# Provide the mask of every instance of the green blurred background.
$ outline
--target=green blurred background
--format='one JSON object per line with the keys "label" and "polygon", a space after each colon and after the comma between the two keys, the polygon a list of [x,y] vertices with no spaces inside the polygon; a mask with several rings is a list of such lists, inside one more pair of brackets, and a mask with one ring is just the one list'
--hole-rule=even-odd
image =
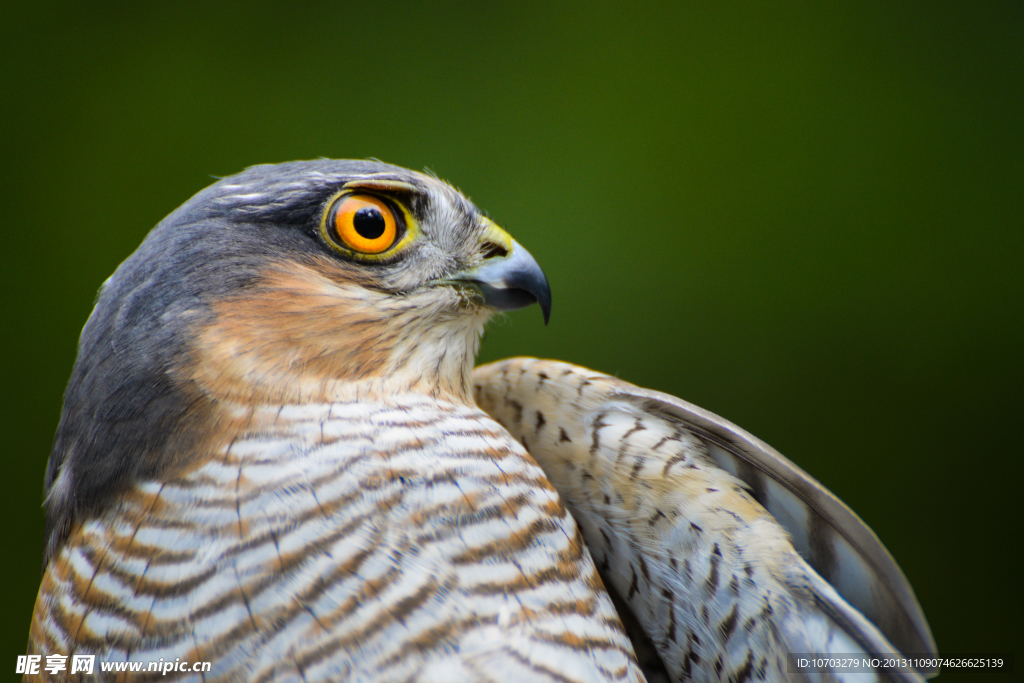
{"label": "green blurred background", "polygon": [[[872,526],[910,577],[943,652],[1021,652],[1020,607],[1022,360],[1024,345],[1022,188],[1024,184],[1024,2],[690,3],[531,5],[511,3],[274,3],[251,1],[224,4],[35,2],[7,8],[2,24],[3,167],[0,188],[5,215],[2,394],[8,493],[3,496],[3,619],[0,625],[0,670],[11,670],[24,647],[42,560],[42,478],[77,340],[98,286],[161,218],[205,185],[252,164],[315,157],[373,157],[447,177],[531,250],[548,274],[555,294],[552,323],[544,329],[537,309],[514,313],[490,326],[481,360],[524,354],[570,360],[685,398],[732,420],[775,446],[831,488]],[[948,670],[940,681],[972,678]]]}

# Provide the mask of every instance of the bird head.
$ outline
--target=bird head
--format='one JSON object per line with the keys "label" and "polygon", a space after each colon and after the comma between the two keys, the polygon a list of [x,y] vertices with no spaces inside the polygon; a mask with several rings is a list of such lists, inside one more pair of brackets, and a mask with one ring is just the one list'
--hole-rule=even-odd
{"label": "bird head", "polygon": [[206,188],[160,224],[103,288],[91,326],[131,339],[122,351],[146,350],[148,357],[172,346],[177,359],[163,358],[178,380],[197,382],[206,394],[229,400],[284,402],[329,401],[347,392],[415,390],[444,394],[463,393],[484,323],[494,310],[508,310],[539,301],[547,320],[551,296],[545,276],[529,253],[455,189],[432,177],[376,162],[323,160],[254,167]]}
{"label": "bird head", "polygon": [[414,392],[472,405],[470,376],[483,326],[492,313],[539,302],[547,321],[551,299],[546,277],[530,254],[454,188],[436,178],[379,162],[320,160],[253,167],[204,189],[162,221],[102,287],[82,336],[47,474],[48,505],[52,531],[72,517],[71,508],[89,507],[120,483],[186,466],[190,453],[210,449],[196,439],[223,438],[237,428],[237,415],[252,414],[252,406],[339,402]]}

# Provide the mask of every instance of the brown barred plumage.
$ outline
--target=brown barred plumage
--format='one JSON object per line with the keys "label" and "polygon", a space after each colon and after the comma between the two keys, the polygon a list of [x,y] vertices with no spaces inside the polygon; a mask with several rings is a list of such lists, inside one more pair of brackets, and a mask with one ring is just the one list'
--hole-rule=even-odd
{"label": "brown barred plumage", "polygon": [[34,649],[43,653],[103,652],[106,659],[214,661],[206,680],[488,680],[498,668],[504,680],[638,680],[632,650],[573,523],[543,473],[501,427],[475,408],[409,393],[386,401],[261,407],[246,420],[248,428],[221,454],[182,478],[141,484],[105,514],[80,524],[48,567],[32,627]]}

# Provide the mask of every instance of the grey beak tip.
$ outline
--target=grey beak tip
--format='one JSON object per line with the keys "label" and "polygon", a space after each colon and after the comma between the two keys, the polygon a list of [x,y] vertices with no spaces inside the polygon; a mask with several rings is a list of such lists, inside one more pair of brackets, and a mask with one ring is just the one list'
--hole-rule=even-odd
{"label": "grey beak tip", "polygon": [[473,283],[476,287],[485,304],[496,310],[510,311],[537,303],[541,306],[545,326],[549,323],[551,308],[551,291],[546,276],[533,257],[523,248],[513,241],[514,248],[511,256],[494,259],[484,265],[460,275],[458,279]]}

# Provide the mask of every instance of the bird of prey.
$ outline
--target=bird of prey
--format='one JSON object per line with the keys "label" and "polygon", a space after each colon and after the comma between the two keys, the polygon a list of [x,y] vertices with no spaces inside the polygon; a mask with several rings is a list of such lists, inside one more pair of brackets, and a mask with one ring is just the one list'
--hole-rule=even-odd
{"label": "bird of prey", "polygon": [[[374,161],[321,160],[254,167],[204,189],[161,222],[103,286],[82,334],[45,478],[45,566],[30,629],[30,655],[95,655],[92,675],[55,666],[26,676],[27,680],[66,680],[339,681],[780,681],[805,677],[789,655],[934,653],[927,622],[905,577],[869,528],[816,481],[758,439],[696,406],[577,366],[524,358],[473,369],[481,333],[491,314],[539,302],[546,321],[552,304],[547,280],[532,256],[453,187],[435,178]],[[926,664],[874,671],[874,680],[919,681],[935,672]],[[171,673],[111,673],[108,664],[122,662],[175,662]],[[809,680],[842,680],[826,663]]]}

